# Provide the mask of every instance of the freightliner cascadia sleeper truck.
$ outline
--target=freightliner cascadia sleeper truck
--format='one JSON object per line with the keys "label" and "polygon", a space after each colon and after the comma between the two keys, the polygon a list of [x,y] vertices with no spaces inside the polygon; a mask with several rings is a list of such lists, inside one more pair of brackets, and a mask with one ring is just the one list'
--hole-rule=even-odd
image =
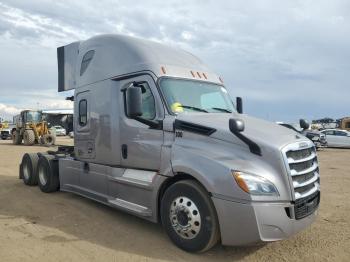
{"label": "freightliner cascadia sleeper truck", "polygon": [[308,226],[315,220],[320,198],[318,161],[313,143],[303,136],[276,124],[254,118],[242,113],[242,99],[232,100],[221,79],[197,58],[188,52],[150,41],[119,35],[100,35],[84,41],[75,42],[57,49],[58,59],[58,91],[74,90],[74,147],[63,146],[47,153],[25,154],[20,165],[20,176],[28,186],[38,184],[42,192],[65,191],[75,193],[154,222],[160,222],[171,240],[179,247],[189,252],[204,252],[220,241],[224,245],[239,246],[284,239]]}

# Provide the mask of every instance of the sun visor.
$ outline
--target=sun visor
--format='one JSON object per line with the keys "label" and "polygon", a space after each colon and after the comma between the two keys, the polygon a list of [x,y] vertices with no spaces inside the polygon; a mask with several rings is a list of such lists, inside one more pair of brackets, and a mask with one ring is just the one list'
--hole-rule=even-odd
{"label": "sun visor", "polygon": [[79,42],[74,42],[68,45],[57,48],[58,70],[58,92],[60,92],[74,89],[75,87],[75,70],[78,57],[78,53],[80,42],[78,41]]}

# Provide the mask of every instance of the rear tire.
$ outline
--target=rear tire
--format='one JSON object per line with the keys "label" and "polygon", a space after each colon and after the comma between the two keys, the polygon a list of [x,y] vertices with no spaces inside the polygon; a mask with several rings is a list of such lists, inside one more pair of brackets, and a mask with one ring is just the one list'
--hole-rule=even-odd
{"label": "rear tire", "polygon": [[56,137],[54,135],[50,134],[45,134],[47,135],[43,135],[42,139],[42,143],[45,145],[46,145],[50,146],[55,145],[56,139]]}
{"label": "rear tire", "polygon": [[18,145],[22,143],[22,138],[19,131],[17,131],[17,130],[13,132],[12,135],[13,144]]}
{"label": "rear tire", "polygon": [[27,153],[23,155],[20,171],[20,178],[22,178],[25,184],[30,186],[37,185],[38,183],[37,169],[39,157],[36,153]]}
{"label": "rear tire", "polygon": [[37,172],[38,180],[38,184],[41,191],[47,193],[58,191],[59,187],[59,178],[58,165],[58,161],[54,159],[54,156],[48,155],[43,155],[39,157]]}
{"label": "rear tire", "polygon": [[164,228],[171,240],[180,248],[189,252],[203,252],[208,250],[214,246],[219,240],[219,225],[215,209],[207,191],[198,183],[196,181],[188,180],[182,180],[170,186],[165,192],[161,202],[161,220]]}
{"label": "rear tire", "polygon": [[26,131],[25,129],[23,136],[24,144],[28,146],[30,146],[34,144],[35,142],[35,135],[33,130],[29,129],[27,129]]}

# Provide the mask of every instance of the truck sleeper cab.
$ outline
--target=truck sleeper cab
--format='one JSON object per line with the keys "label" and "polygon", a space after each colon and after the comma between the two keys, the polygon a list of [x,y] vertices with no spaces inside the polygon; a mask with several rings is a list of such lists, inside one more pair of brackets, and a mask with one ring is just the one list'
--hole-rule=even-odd
{"label": "truck sleeper cab", "polygon": [[220,240],[223,245],[249,245],[264,241],[274,241],[284,239],[310,225],[315,219],[320,198],[318,162],[314,146],[310,140],[278,125],[251,117],[242,113],[241,99],[234,104],[220,78],[192,54],[149,41],[118,35],[102,35],[58,48],[59,91],[74,89],[74,147],[58,147],[59,151],[24,155],[20,167],[20,176],[27,185],[38,185],[43,192],[53,192],[59,190],[75,193],[154,222],[161,222],[170,239],[179,247],[189,252],[202,252],[208,250]]}

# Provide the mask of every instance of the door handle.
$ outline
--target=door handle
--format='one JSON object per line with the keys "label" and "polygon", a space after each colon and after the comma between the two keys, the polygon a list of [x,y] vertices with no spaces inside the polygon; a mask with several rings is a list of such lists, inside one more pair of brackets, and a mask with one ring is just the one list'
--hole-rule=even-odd
{"label": "door handle", "polygon": [[84,165],[84,167],[83,168],[85,173],[88,173],[89,171],[89,163],[85,162]]}
{"label": "door handle", "polygon": [[127,149],[127,145],[125,144],[123,144],[121,148],[122,154],[123,159],[127,159],[128,153]]}

